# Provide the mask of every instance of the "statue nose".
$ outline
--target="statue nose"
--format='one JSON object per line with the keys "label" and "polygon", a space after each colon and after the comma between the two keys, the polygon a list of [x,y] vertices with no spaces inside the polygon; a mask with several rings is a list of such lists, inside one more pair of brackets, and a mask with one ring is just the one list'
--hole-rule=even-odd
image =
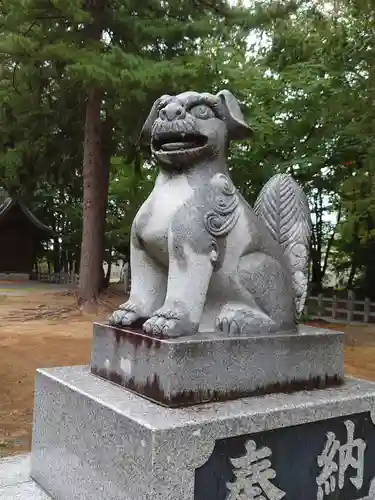
{"label": "statue nose", "polygon": [[181,119],[185,117],[185,110],[179,103],[174,102],[167,104],[160,112],[160,117],[161,119],[171,121],[175,119]]}

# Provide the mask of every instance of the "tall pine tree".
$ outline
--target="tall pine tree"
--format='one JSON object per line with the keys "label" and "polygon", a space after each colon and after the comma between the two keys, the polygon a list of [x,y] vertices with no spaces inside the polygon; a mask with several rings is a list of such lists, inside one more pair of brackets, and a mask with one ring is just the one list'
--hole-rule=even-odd
{"label": "tall pine tree", "polygon": [[[73,113],[78,112],[77,122],[84,120],[83,167],[73,166],[70,174],[75,177],[80,171],[83,179],[83,230],[80,273],[80,303],[96,302],[101,286],[101,264],[104,252],[105,219],[108,191],[110,157],[119,150],[119,144],[115,139],[121,128],[124,135],[121,148],[130,163],[139,163],[139,152],[136,145],[136,138],[142,123],[154,99],[162,93],[179,91],[187,86],[199,88],[203,85],[207,89],[217,77],[216,68],[206,51],[202,50],[206,38],[216,37],[224,46],[230,39],[228,24],[236,22],[238,10],[229,8],[225,1],[194,0],[146,1],[94,0],[8,0],[3,3],[1,52],[8,63],[7,71],[13,75],[6,82],[12,86],[23,73],[28,78],[35,73],[35,78],[30,84],[31,94],[41,101],[33,104],[38,114],[44,108],[46,112],[45,129],[47,135],[51,133],[50,118],[57,109],[70,117],[69,123],[75,123]],[[16,136],[16,143],[7,144],[9,150],[26,171],[33,168],[33,159],[25,163],[24,154],[17,146],[23,139]],[[20,81],[21,97],[25,99],[24,81]],[[61,101],[71,107],[64,111],[58,107]],[[65,141],[75,143],[76,137],[68,136]],[[39,115],[33,133],[38,134]],[[76,104],[67,99],[75,94]],[[37,82],[42,88],[36,89]]]}

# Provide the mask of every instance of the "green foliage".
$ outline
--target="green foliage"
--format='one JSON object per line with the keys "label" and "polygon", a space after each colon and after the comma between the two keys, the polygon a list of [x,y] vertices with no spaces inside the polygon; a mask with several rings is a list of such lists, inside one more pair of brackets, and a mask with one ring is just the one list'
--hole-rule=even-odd
{"label": "green foliage", "polygon": [[373,2],[346,0],[342,2],[294,1],[253,1],[231,7],[224,1],[196,0],[94,1],[100,7],[101,41],[90,38],[92,15],[80,0],[3,0],[0,9],[0,61],[0,178],[2,186],[11,193],[18,192],[32,202],[38,216],[63,234],[63,243],[54,250],[67,261],[79,259],[82,210],[82,150],[87,89],[103,89],[103,151],[111,164],[106,240],[107,258],[128,257],[130,224],[138,208],[152,187],[155,169],[148,157],[142,158],[137,143],[139,131],[155,99],[164,93],[173,93],[190,88],[215,92],[226,86],[239,98],[253,131],[251,140],[231,146],[230,166],[233,179],[249,202],[253,203],[260,189],[273,173],[281,171],[292,173],[307,192],[312,209],[314,226],[311,276],[316,291],[321,288],[329,270],[338,272],[348,286],[359,285],[371,294],[375,270],[372,257],[375,240],[374,154],[375,6]]}
{"label": "green foliage", "polygon": [[345,280],[351,287],[355,282],[355,277],[361,278],[361,287],[367,280],[369,293],[375,271],[371,256],[374,246],[374,197],[373,193],[374,137],[374,24],[374,4],[351,1],[339,2],[332,11],[327,3],[306,1],[286,15],[273,18],[262,24],[253,53],[242,54],[236,62],[238,68],[233,86],[242,90],[243,99],[250,109],[249,120],[254,130],[254,137],[247,146],[236,146],[233,152],[234,176],[250,200],[254,199],[262,183],[276,171],[285,171],[293,174],[303,186],[310,199],[314,225],[311,278],[316,292],[322,287],[328,267],[340,272],[345,266],[353,269],[347,271]]}
{"label": "green foliage", "polygon": [[[136,210],[150,188],[152,174],[141,167],[143,161],[137,146],[138,134],[154,100],[165,92],[174,93],[184,88],[210,89],[218,85],[217,63],[205,46],[206,41],[222,50],[228,47],[235,33],[239,33],[247,19],[241,7],[230,8],[225,1],[199,1],[113,0],[109,2],[98,0],[84,3],[79,0],[6,0],[1,3],[0,22],[2,36],[0,42],[0,183],[12,194],[20,194],[31,203],[37,215],[61,234],[62,241],[55,240],[51,253],[55,268],[72,261],[78,265],[82,232],[82,168],[86,99],[89,89],[98,88],[103,90],[101,147],[104,162],[111,159],[110,189],[107,217],[106,250],[108,259],[116,251],[128,256],[129,227]],[[99,29],[99,37],[92,34]]]}
{"label": "green foliage", "polygon": [[156,172],[156,168],[146,167],[141,167],[140,171],[135,171],[133,166],[129,166],[119,157],[112,158],[112,164],[107,215],[107,240],[111,249],[115,251],[115,261],[117,257],[129,259],[130,253],[130,231],[133,220],[140,206],[150,193],[154,184]]}

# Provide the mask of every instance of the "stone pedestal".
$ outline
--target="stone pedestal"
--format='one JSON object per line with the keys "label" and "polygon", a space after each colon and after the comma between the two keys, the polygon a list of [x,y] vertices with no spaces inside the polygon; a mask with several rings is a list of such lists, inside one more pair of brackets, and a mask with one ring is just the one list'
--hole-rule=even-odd
{"label": "stone pedestal", "polygon": [[349,378],[338,388],[239,399],[231,402],[213,403],[178,409],[170,409],[147,400],[91,374],[88,366],[40,370],[37,375],[31,476],[55,500],[232,500],[246,498],[264,498],[268,500],[375,500],[375,384]]}
{"label": "stone pedestal", "polygon": [[293,392],[297,390],[323,388],[341,384],[344,374],[344,340],[343,333],[300,325],[299,333],[230,337],[208,333],[174,339],[156,339],[138,331],[114,327],[102,324],[94,324],[94,333],[92,353],[92,373],[169,407],[178,407],[212,401],[226,401],[239,398],[276,392]]}

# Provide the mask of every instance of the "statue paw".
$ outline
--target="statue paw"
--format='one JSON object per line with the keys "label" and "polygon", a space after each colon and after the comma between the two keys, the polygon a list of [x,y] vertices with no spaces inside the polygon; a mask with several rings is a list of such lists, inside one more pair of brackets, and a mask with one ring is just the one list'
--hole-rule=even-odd
{"label": "statue paw", "polygon": [[216,329],[228,336],[253,335],[256,334],[269,333],[274,329],[275,325],[271,318],[259,310],[244,307],[240,308],[225,306],[220,313],[216,320]]}
{"label": "statue paw", "polygon": [[141,314],[137,311],[137,307],[133,304],[128,302],[120,305],[118,310],[114,311],[109,318],[109,323],[114,326],[130,326],[141,317]]}
{"label": "statue paw", "polygon": [[178,337],[195,333],[198,328],[186,318],[186,316],[175,310],[163,307],[157,311],[151,318],[144,323],[143,328],[144,332],[155,337],[165,337],[167,338]]}
{"label": "statue paw", "polygon": [[159,316],[154,316],[147,320],[143,326],[144,332],[150,335],[157,337],[175,337],[179,336],[178,327],[179,319],[169,319]]}

